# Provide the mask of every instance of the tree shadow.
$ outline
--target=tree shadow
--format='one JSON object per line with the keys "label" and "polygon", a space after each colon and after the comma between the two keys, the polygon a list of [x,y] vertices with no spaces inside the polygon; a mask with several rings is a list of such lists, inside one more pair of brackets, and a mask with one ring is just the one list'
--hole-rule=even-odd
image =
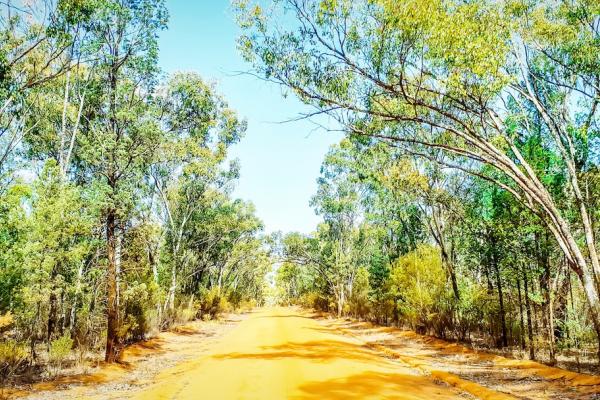
{"label": "tree shadow", "polygon": [[165,351],[164,347],[165,343],[164,339],[156,337],[154,338],[132,344],[132,345],[127,346],[121,351],[119,359],[119,364],[124,365],[130,364],[126,360],[129,358],[135,358],[143,356],[149,354],[155,355],[159,354],[163,354]]}
{"label": "tree shadow", "polygon": [[443,386],[437,385],[423,377],[403,374],[386,373],[370,371],[346,377],[322,381],[310,382],[299,387],[302,394],[289,398],[295,400],[319,400],[323,399],[334,400],[347,400],[371,398],[397,400],[438,399],[457,399],[457,394],[447,390]]}
{"label": "tree shadow", "polygon": [[277,318],[275,319],[282,318],[296,318],[309,319],[313,319],[309,316],[297,314],[287,314],[285,315],[271,315],[259,316],[255,318],[258,319],[272,319]]}
{"label": "tree shadow", "polygon": [[284,344],[273,346],[261,346],[262,351],[254,353],[240,353],[236,352],[214,355],[213,358],[220,359],[245,359],[268,360],[276,360],[286,358],[294,358],[311,360],[317,362],[330,362],[338,359],[364,361],[372,363],[385,363],[382,359],[375,354],[363,347],[346,342],[334,340],[318,340],[320,341],[297,342],[289,342]]}

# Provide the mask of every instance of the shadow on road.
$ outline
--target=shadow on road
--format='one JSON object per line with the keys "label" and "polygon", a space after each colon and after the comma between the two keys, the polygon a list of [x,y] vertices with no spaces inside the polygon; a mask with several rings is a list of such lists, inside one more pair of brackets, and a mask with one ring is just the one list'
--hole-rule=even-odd
{"label": "shadow on road", "polygon": [[383,362],[381,358],[374,354],[368,351],[363,347],[342,341],[332,340],[318,340],[320,341],[297,342],[289,342],[284,344],[273,346],[260,346],[261,351],[254,353],[240,353],[236,352],[214,355],[213,358],[220,359],[239,359],[276,360],[284,358],[296,358],[313,360],[319,362],[329,362],[336,359],[349,360],[367,361],[371,363],[379,363]]}
{"label": "shadow on road", "polygon": [[424,386],[422,377],[403,374],[384,373],[376,372],[367,372],[338,379],[310,382],[303,385],[298,389],[304,394],[291,398],[294,400],[318,400],[322,399],[337,400],[348,400],[369,398],[375,394],[381,394],[386,393],[384,399],[400,399],[404,400],[436,398],[435,396],[441,393],[439,389],[429,386]]}

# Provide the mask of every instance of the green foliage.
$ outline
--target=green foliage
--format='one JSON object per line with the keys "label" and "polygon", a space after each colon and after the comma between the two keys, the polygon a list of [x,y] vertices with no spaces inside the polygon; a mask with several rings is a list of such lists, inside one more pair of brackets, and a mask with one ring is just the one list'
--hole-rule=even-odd
{"label": "green foliage", "polygon": [[439,249],[425,245],[421,245],[413,251],[399,258],[392,266],[390,274],[391,290],[399,295],[398,311],[414,329],[423,326],[428,329],[435,324],[442,313],[443,299],[447,297],[445,281],[445,275],[442,265]]}
{"label": "green foliage", "polygon": [[370,308],[370,296],[371,288],[369,282],[369,271],[364,267],[362,267],[357,270],[356,277],[354,278],[352,290],[351,294],[348,300],[348,310],[351,315],[360,318],[364,318],[369,316],[371,311]]}
{"label": "green foliage", "polygon": [[153,332],[159,323],[156,309],[148,306],[157,303],[156,285],[134,282],[128,282],[126,289],[122,293],[123,310],[124,318],[120,326],[119,332],[119,336],[124,343],[142,340],[145,339],[147,334]]}
{"label": "green foliage", "polygon": [[21,206],[22,202],[30,196],[30,189],[25,185],[19,183],[12,186],[5,192],[0,195],[0,310],[4,312],[12,310],[19,305],[18,296],[24,277],[23,261],[24,257],[23,248],[26,244],[27,239],[26,212]]}
{"label": "green foliage", "polygon": [[50,363],[54,365],[57,370],[59,370],[64,362],[67,358],[71,352],[74,342],[68,333],[56,339],[51,341],[49,347],[49,359]]}
{"label": "green foliage", "polygon": [[74,346],[82,359],[86,352],[108,348],[106,360],[113,361],[123,345],[207,312],[212,318],[236,308],[262,304],[266,293],[264,278],[272,264],[270,252],[260,234],[263,226],[251,204],[231,196],[240,167],[228,154],[228,148],[241,140],[247,125],[208,82],[195,73],[176,73],[164,79],[158,67],[158,33],[166,27],[168,16],[164,1],[63,0],[31,4],[31,15],[10,4],[1,5],[12,11],[3,14],[0,44],[0,315],[10,315],[10,323],[0,326],[0,332],[16,340],[27,340],[31,348],[32,366],[41,371],[46,350],[57,373]]}

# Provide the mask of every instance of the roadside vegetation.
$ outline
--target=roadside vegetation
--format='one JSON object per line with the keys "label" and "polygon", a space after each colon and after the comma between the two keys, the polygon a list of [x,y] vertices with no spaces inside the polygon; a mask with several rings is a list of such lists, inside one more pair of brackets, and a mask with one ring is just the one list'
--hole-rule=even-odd
{"label": "roadside vegetation", "polygon": [[379,322],[410,327],[418,332],[465,341],[475,340],[489,348],[519,349],[528,356],[554,364],[560,355],[589,356],[600,351],[600,266],[598,254],[600,179],[598,103],[600,99],[600,4],[594,0],[548,1],[511,0],[499,1],[409,0],[405,1],[281,0],[266,8],[247,0],[238,2],[240,27],[244,30],[238,44],[258,75],[277,83],[311,107],[305,118],[325,116],[336,121],[346,137],[331,149],[324,162],[312,205],[324,219],[312,235],[283,234],[279,251],[284,261],[277,273],[278,290],[283,303],[296,303]]}
{"label": "roadside vegetation", "polygon": [[264,275],[270,269],[270,257],[261,235],[262,225],[251,204],[231,196],[240,168],[228,155],[229,147],[239,141],[247,127],[211,85],[194,73],[178,73],[166,77],[157,67],[157,36],[167,25],[165,2],[153,0],[51,0],[29,2],[2,2],[0,9],[0,386],[9,385],[16,376],[35,379],[59,375],[63,368],[103,353],[106,362],[116,362],[124,346],[180,322],[196,318],[210,319],[225,311],[255,305],[263,300]]}

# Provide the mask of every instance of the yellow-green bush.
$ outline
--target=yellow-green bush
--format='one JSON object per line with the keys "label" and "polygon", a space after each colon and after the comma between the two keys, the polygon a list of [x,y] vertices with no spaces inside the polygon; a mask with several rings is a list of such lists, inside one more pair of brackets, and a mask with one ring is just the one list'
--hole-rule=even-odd
{"label": "yellow-green bush", "polygon": [[442,313],[442,299],[447,296],[445,273],[443,268],[439,249],[429,245],[419,245],[417,249],[399,258],[393,265],[390,273],[391,289],[399,300],[397,304],[399,315],[415,330],[429,330],[434,328]]}
{"label": "yellow-green bush", "polygon": [[25,363],[28,353],[25,345],[13,339],[10,339],[0,342],[0,383],[4,383]]}
{"label": "yellow-green bush", "polygon": [[222,313],[231,311],[232,308],[227,299],[222,295],[220,290],[217,287],[202,291],[200,294],[200,313],[202,316],[206,315],[210,315],[211,319],[217,318]]}
{"label": "yellow-green bush", "polygon": [[317,291],[308,291],[301,296],[298,302],[300,305],[306,308],[311,308],[320,311],[327,311],[330,309],[329,300],[328,298]]}
{"label": "yellow-green bush", "polygon": [[150,331],[155,330],[157,321],[158,321],[156,307],[151,306],[157,303],[154,287],[145,283],[132,282],[122,293],[122,300],[124,307],[124,317],[119,330],[119,336],[123,342],[127,342],[139,340],[143,340]]}

